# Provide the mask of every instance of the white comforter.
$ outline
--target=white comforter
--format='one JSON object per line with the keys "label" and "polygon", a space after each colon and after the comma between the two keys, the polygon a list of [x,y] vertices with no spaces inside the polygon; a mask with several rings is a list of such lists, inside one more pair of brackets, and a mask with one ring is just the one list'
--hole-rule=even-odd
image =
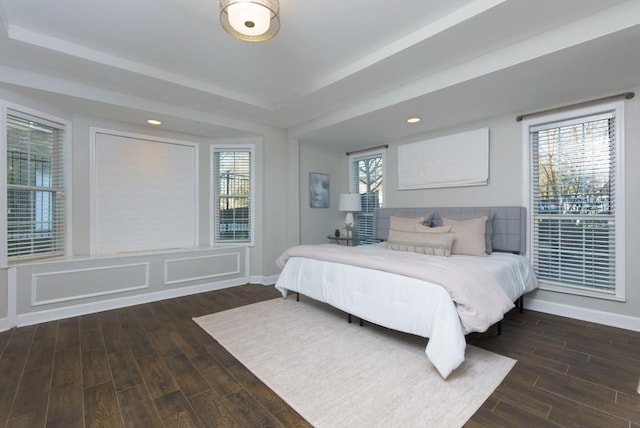
{"label": "white comforter", "polygon": [[[465,332],[455,305],[449,294],[442,286],[422,280],[382,271],[301,257],[290,257],[286,263],[275,286],[286,296],[288,290],[301,293],[317,300],[322,301],[356,316],[389,328],[429,338],[426,348],[426,355],[440,373],[445,378],[463,362],[466,344],[464,336]],[[488,257],[452,256],[451,260],[460,259],[467,263],[473,263],[488,270],[512,300],[531,290],[537,286],[530,263],[525,257],[508,254],[496,254]]]}

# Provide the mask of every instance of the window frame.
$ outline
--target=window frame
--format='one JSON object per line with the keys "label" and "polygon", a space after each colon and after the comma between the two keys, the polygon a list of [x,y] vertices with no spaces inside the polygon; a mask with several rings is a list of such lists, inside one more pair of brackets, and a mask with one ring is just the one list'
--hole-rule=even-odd
{"label": "window frame", "polygon": [[533,181],[532,146],[530,138],[530,128],[546,124],[557,123],[583,119],[605,113],[612,113],[613,117],[615,133],[615,173],[614,177],[616,197],[614,201],[615,237],[614,255],[615,259],[614,280],[614,293],[588,289],[584,287],[548,283],[539,279],[540,289],[567,294],[597,298],[604,300],[625,301],[626,297],[625,272],[625,200],[626,196],[625,185],[624,156],[625,151],[624,102],[620,101],[563,111],[546,115],[535,116],[522,121],[523,163],[523,203],[528,212],[527,239],[527,256],[533,261],[534,238],[533,203]]}
{"label": "window frame", "polygon": [[[73,254],[72,242],[72,176],[71,163],[72,151],[71,147],[72,125],[71,121],[56,116],[48,113],[0,99],[0,110],[2,117],[0,124],[0,149],[2,156],[0,163],[0,185],[4,190],[4,197],[0,197],[0,240],[2,248],[0,255],[0,268],[5,268],[15,264],[36,262],[57,257],[67,257]],[[8,186],[7,179],[7,116],[10,110],[60,125],[63,130],[63,137],[61,141],[60,154],[62,158],[61,164],[63,169],[62,176],[64,183],[63,187],[64,197],[64,223],[65,231],[62,237],[64,249],[61,253],[40,253],[8,258],[8,242],[7,193]]]}
{"label": "window frame", "polygon": [[[199,236],[199,166],[200,150],[199,144],[193,142],[144,134],[133,133],[114,129],[110,129],[91,126],[89,130],[90,137],[89,150],[90,165],[89,170],[89,186],[90,190],[89,203],[89,233],[90,239],[89,246],[91,256],[101,256],[130,253],[145,253],[169,250],[177,248],[196,248],[200,245]],[[132,146],[139,143],[146,144],[155,144],[171,146],[179,146],[193,151],[193,165],[188,166],[193,169],[192,173],[193,185],[193,197],[192,214],[193,228],[191,234],[192,242],[183,246],[161,245],[151,248],[133,248],[104,251],[101,236],[102,224],[97,217],[99,211],[98,206],[102,196],[98,191],[103,190],[98,185],[99,171],[102,164],[98,156],[99,151],[98,144],[102,143],[101,138],[114,138],[131,140]]]}
{"label": "window frame", "polygon": [[[354,167],[354,163],[359,160],[380,156],[382,161],[382,202],[379,207],[383,207],[385,206],[387,194],[386,189],[387,186],[386,148],[382,147],[381,148],[359,151],[349,154],[348,158],[349,166],[349,192],[360,194],[359,191],[356,187],[356,171]],[[354,213],[357,222],[359,219],[360,213]],[[375,230],[372,230],[372,239],[375,239]]]}
{"label": "window frame", "polygon": [[[255,173],[256,169],[256,151],[255,144],[212,144],[210,147],[210,154],[209,158],[210,174],[209,182],[210,190],[209,192],[210,198],[209,208],[210,212],[209,216],[210,222],[210,242],[215,246],[244,246],[253,247],[255,243],[256,177]],[[216,240],[216,227],[218,220],[216,217],[215,206],[216,200],[215,177],[216,171],[214,167],[215,163],[214,154],[220,151],[241,151],[250,153],[250,184],[249,207],[249,240],[235,241],[220,241]]]}

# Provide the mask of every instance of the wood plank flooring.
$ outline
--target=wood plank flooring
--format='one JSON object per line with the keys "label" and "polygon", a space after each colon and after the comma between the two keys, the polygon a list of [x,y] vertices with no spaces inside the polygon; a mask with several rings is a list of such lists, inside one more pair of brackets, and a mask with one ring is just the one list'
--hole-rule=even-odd
{"label": "wood plank flooring", "polygon": [[[248,285],[19,328],[0,333],[0,427],[306,427],[307,422],[190,319],[194,317],[278,297],[272,286]],[[587,426],[640,428],[640,333],[597,325],[526,310],[522,315],[514,311],[506,316],[502,337],[490,333],[469,335],[468,341],[474,345],[517,359],[517,364],[499,387],[468,422],[467,427],[504,427]]]}

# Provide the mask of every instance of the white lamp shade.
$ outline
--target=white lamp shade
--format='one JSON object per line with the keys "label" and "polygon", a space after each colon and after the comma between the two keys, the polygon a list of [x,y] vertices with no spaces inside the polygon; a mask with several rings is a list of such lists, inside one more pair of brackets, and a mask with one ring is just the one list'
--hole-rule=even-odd
{"label": "white lamp shade", "polygon": [[249,2],[240,2],[230,4],[227,9],[229,22],[232,27],[238,32],[248,36],[258,36],[267,32],[269,28],[271,19],[271,11],[267,8],[257,3]]}
{"label": "white lamp shade", "polygon": [[279,8],[279,0],[219,0],[220,10],[220,23],[224,30],[234,37],[241,40],[252,42],[258,42],[268,40],[274,37],[278,32],[280,27]]}
{"label": "white lamp shade", "polygon": [[347,193],[349,194],[341,194],[339,200],[338,210],[341,211],[354,212],[358,212],[362,210],[361,205],[361,200],[359,194]]}

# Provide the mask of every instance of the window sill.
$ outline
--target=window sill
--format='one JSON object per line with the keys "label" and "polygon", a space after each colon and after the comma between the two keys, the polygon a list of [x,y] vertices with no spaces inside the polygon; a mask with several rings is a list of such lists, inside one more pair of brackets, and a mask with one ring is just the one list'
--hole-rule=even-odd
{"label": "window sill", "polygon": [[177,248],[157,250],[137,251],[108,254],[86,255],[76,255],[64,256],[44,257],[36,259],[29,259],[9,261],[7,265],[1,268],[9,268],[28,265],[45,264],[53,264],[62,262],[92,260],[104,260],[118,258],[127,258],[175,254],[180,254],[198,252],[204,252],[223,249],[252,247],[254,245],[247,243],[241,243],[235,244],[229,243],[227,244],[219,244],[211,246],[203,246],[187,248]]}

